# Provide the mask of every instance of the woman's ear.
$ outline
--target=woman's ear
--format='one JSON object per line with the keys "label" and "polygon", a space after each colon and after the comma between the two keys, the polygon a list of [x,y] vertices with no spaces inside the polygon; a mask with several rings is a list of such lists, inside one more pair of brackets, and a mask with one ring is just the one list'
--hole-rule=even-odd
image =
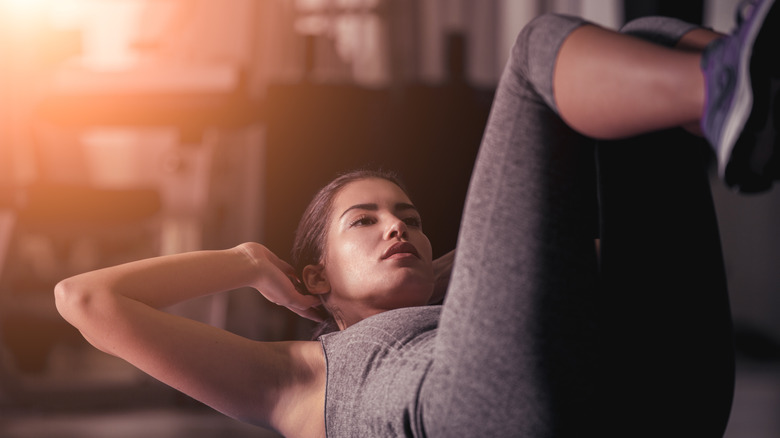
{"label": "woman's ear", "polygon": [[330,285],[325,271],[325,267],[321,264],[316,265],[308,265],[304,267],[302,274],[302,281],[310,293],[319,295],[327,293],[331,291]]}

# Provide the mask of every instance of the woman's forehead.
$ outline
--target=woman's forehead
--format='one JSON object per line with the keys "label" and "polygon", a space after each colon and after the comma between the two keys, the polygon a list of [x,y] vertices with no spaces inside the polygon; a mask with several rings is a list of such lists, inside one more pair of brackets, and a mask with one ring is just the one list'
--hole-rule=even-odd
{"label": "woman's forehead", "polygon": [[395,204],[400,202],[412,204],[405,192],[397,185],[389,180],[378,178],[368,178],[350,182],[341,189],[334,199],[334,205],[337,211],[342,210],[356,204]]}

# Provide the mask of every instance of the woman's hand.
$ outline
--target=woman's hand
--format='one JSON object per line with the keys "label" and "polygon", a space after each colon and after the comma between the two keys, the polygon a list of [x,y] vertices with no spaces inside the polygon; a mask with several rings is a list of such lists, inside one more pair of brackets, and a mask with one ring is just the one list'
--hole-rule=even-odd
{"label": "woman's hand", "polygon": [[455,251],[454,249],[433,261],[434,283],[434,290],[430,300],[429,299],[429,304],[438,304],[443,302],[449,283],[452,271],[453,264],[455,256]]}
{"label": "woman's hand", "polygon": [[300,283],[295,274],[294,268],[286,262],[281,259],[263,245],[251,242],[242,244],[238,248],[244,251],[256,267],[257,271],[256,279],[251,285],[272,303],[286,307],[297,314],[313,321],[320,322],[323,318],[317,308],[322,304],[319,298],[315,296],[301,294],[296,288],[296,283]]}

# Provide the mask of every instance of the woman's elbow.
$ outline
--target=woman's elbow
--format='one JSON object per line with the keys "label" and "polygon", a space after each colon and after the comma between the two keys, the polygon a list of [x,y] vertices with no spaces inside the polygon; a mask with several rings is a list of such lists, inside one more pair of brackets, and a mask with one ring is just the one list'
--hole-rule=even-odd
{"label": "woman's elbow", "polygon": [[77,281],[72,278],[68,278],[57,283],[54,289],[55,306],[62,317],[75,326],[80,317],[88,313],[88,309],[92,307],[93,297],[89,290],[82,285],[81,282]]}

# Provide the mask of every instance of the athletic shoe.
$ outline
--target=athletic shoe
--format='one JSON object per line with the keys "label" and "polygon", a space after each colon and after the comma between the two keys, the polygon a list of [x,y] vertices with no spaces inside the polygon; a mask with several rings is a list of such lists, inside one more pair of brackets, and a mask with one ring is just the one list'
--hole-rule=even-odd
{"label": "athletic shoe", "polygon": [[778,94],[772,83],[779,80],[777,64],[780,53],[774,46],[780,42],[780,11],[774,1],[753,1],[740,18],[741,24],[732,35],[716,40],[705,49],[702,58],[702,67],[706,83],[706,100],[704,114],[701,121],[702,130],[715,151],[717,158],[719,175],[727,185],[743,192],[758,192],[771,188],[772,181],[780,178],[780,154],[777,135],[777,115],[772,114]]}

